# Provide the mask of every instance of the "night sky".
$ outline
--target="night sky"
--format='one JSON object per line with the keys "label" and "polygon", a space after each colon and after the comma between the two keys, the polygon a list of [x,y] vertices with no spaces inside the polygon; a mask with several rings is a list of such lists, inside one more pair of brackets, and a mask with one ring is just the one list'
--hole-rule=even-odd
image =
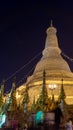
{"label": "night sky", "polygon": [[[73,58],[73,4],[64,0],[59,1],[59,0],[54,2],[54,1],[49,2],[49,0],[45,0],[41,2],[40,0],[33,0],[25,2],[19,1],[21,2],[17,2],[13,0],[13,1],[0,2],[0,84],[4,78],[5,82],[5,91],[6,91],[10,90],[13,79],[16,76],[17,87],[26,81],[26,75],[30,75],[29,74],[30,71],[32,73],[36,64],[41,57],[41,53],[38,57],[37,55],[42,52],[43,48],[44,49],[46,34],[46,30],[50,25],[51,18],[53,20],[53,24],[57,29],[57,34],[58,38],[59,46],[64,53],[71,58]],[[66,59],[67,63],[68,62],[71,69],[72,72],[73,70],[73,62],[70,60]],[[23,67],[24,69],[15,74],[14,73]],[[32,60],[35,56],[37,56],[35,60]],[[30,59],[31,60],[33,61],[29,64]],[[26,65],[27,63],[27,67]]]}

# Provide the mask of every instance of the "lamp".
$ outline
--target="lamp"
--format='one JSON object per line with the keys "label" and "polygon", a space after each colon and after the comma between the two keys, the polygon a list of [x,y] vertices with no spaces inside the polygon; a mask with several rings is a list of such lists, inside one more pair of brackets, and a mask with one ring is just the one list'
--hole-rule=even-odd
{"label": "lamp", "polygon": [[54,89],[56,89],[57,85],[55,84],[49,84],[48,86],[51,91],[52,91],[52,96],[53,94]]}

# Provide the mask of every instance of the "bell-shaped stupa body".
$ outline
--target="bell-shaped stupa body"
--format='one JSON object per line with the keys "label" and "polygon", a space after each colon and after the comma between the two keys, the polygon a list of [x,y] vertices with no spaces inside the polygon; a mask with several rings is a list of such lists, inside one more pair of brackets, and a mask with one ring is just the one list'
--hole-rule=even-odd
{"label": "bell-shaped stupa body", "polygon": [[[61,79],[63,77],[67,78],[68,77],[73,77],[73,74],[70,69],[68,64],[63,58],[61,55],[61,51],[58,45],[58,41],[56,33],[57,31],[55,27],[53,27],[52,23],[51,25],[46,31],[47,35],[46,40],[45,47],[42,53],[42,58],[40,60],[37,64],[34,71],[32,77],[31,75],[32,82],[39,80],[42,78],[42,75],[44,68],[46,72],[47,79],[52,78],[57,78]],[[30,79],[29,81],[31,82]]]}

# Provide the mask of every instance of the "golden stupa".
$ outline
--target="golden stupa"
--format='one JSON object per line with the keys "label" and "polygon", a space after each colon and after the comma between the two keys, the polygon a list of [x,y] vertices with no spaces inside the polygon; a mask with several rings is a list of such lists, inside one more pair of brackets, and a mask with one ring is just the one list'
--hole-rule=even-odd
{"label": "golden stupa", "polygon": [[[73,104],[73,74],[70,69],[68,64],[63,58],[61,55],[61,49],[59,48],[57,36],[56,34],[57,30],[54,26],[53,28],[52,21],[50,26],[46,31],[47,36],[46,39],[44,50],[42,52],[42,56],[40,60],[36,65],[36,66],[32,75],[28,77],[26,83],[21,86],[17,89],[17,93],[18,91],[22,97],[23,93],[23,91],[25,87],[25,84],[28,84],[29,93],[29,97],[30,97],[32,103],[34,96],[35,96],[36,101],[39,95],[42,84],[43,74],[44,69],[46,73],[46,88],[47,86],[48,95],[51,96],[51,92],[53,92],[55,97],[55,99],[57,99],[59,94],[59,91],[62,83],[63,85],[66,96],[66,100],[67,104]],[[63,83],[62,81],[63,78]]]}

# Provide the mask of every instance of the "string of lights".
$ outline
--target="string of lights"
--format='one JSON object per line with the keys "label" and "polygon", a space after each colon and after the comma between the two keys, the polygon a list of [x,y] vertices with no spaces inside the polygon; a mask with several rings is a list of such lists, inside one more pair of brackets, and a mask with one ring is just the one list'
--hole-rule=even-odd
{"label": "string of lights", "polygon": [[68,56],[63,52],[61,54],[66,58],[72,62],[73,62],[73,58],[71,58]]}
{"label": "string of lights", "polygon": [[18,84],[22,83],[22,81],[28,77],[33,70],[34,70],[35,66],[22,78],[18,83],[17,81],[17,85],[20,85]]}
{"label": "string of lights", "polygon": [[[33,62],[31,61],[33,61],[39,56],[43,53],[39,52],[37,55],[32,58],[29,62],[24,65],[10,76],[4,81],[6,82],[12,78],[26,67],[31,63]],[[34,67],[21,79],[17,84],[17,85],[23,81],[23,80],[27,78],[34,68]],[[61,54],[66,58],[72,62],[73,62],[73,59],[68,56],[62,51]]]}
{"label": "string of lights", "polygon": [[[23,80],[29,76],[30,72],[33,72],[31,71],[35,68],[33,67],[28,73],[28,74],[23,77],[17,84],[18,84],[23,81]],[[73,59],[68,56],[63,52],[61,54],[66,58],[71,61],[73,61]]]}
{"label": "string of lights", "polygon": [[32,58],[29,62],[24,65],[19,69],[6,79],[5,82],[6,82],[12,78],[16,76],[15,75],[19,73],[21,71],[27,66],[31,63],[33,62],[31,61],[34,61],[37,57],[41,55],[41,53],[40,51],[37,55]]}

